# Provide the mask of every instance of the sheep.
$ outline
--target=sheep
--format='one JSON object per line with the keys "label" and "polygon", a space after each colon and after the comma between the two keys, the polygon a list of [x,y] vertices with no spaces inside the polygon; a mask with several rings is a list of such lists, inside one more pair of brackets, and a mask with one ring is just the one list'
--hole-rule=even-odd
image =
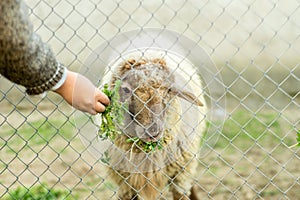
{"label": "sheep", "polygon": [[[198,199],[195,193],[193,176],[194,177],[196,173],[197,161],[195,158],[200,146],[201,135],[205,128],[205,115],[207,107],[206,103],[204,99],[199,76],[195,73],[192,74],[193,78],[188,84],[182,82],[190,79],[189,74],[191,68],[189,62],[173,59],[167,59],[162,56],[148,56],[144,54],[141,56],[128,56],[125,62],[118,63],[114,72],[110,74],[110,87],[114,87],[116,80],[121,80],[122,82],[119,92],[120,96],[120,101],[126,105],[124,116],[124,123],[118,126],[122,133],[116,136],[109,151],[111,177],[119,187],[118,192],[118,199],[154,199],[167,198],[163,195],[169,190],[173,193],[173,199]],[[148,152],[139,146],[132,142],[127,142],[129,138],[138,138],[144,142],[161,142],[162,149]],[[179,70],[177,62],[186,66]],[[179,74],[177,71],[184,70]]]}

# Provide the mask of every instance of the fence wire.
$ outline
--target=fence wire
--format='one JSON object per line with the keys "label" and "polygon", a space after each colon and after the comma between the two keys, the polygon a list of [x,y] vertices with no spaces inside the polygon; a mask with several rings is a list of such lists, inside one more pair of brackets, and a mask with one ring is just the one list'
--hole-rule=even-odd
{"label": "fence wire", "polygon": [[[108,165],[111,145],[100,159],[90,150],[96,146],[85,143],[82,137],[82,130],[90,130],[91,117],[74,110],[58,96],[50,92],[44,97],[28,97],[23,87],[13,84],[0,76],[0,199],[37,199],[38,195],[55,199],[119,199],[118,193],[129,188],[138,198],[145,197],[140,194],[149,185],[157,191],[161,199],[172,199],[172,188],[183,188],[180,181],[193,180],[193,193],[200,199],[300,199],[299,147],[295,146],[300,132],[300,2],[296,0],[287,0],[239,1],[235,0],[219,1],[174,0],[170,1],[156,0],[151,1],[51,0],[27,0],[28,10],[36,32],[40,35],[44,41],[50,44],[58,59],[71,70],[78,71],[91,78],[95,84],[99,84],[98,74],[91,71],[92,65],[97,65],[96,61],[90,60],[101,44],[107,44],[107,48],[115,47],[110,41],[114,36],[133,30],[144,30],[151,28],[176,31],[180,36],[187,37],[203,49],[215,65],[214,75],[223,89],[217,88],[204,92],[208,103],[212,100],[219,106],[209,112],[213,119],[226,118],[221,130],[212,128],[208,134],[218,133],[218,140],[212,143],[201,143],[205,152],[202,156],[195,156],[192,151],[192,157],[187,163],[196,163],[191,174],[186,164],[180,164],[177,172],[172,177],[161,167],[151,175],[142,173],[146,183],[139,188],[132,185],[130,181],[139,173],[139,167],[135,173],[121,172],[115,164],[112,171]],[[152,181],[157,174],[168,178],[168,183],[160,190]],[[212,120],[206,123],[211,127],[219,125],[217,120]],[[122,50],[113,49],[123,59]],[[118,183],[114,182],[117,173],[121,178]],[[150,114],[158,114],[149,107]],[[203,88],[207,87],[211,82],[205,82]],[[190,192],[179,190],[188,196]],[[104,65],[99,72],[103,73]],[[203,117],[207,113],[200,112]],[[217,77],[223,77],[221,82]],[[180,163],[177,157],[175,163]]]}

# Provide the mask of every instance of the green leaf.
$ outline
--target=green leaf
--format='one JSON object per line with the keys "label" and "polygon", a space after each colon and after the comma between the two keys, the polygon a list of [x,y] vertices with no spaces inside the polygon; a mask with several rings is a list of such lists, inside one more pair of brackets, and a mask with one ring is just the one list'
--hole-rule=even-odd
{"label": "green leaf", "polygon": [[109,162],[111,159],[108,154],[108,151],[105,151],[104,153],[104,157],[100,159],[103,163],[108,164],[109,164]]}
{"label": "green leaf", "polygon": [[297,144],[298,142],[297,146],[300,146],[300,130],[298,130],[297,137]]}

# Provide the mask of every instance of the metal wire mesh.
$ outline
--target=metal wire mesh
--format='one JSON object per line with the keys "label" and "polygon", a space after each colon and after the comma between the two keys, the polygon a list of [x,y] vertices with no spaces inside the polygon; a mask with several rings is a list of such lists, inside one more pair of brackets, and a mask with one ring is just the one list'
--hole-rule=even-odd
{"label": "metal wire mesh", "polygon": [[[197,159],[197,174],[193,176],[197,195],[200,199],[300,199],[299,166],[299,148],[290,146],[296,143],[297,132],[300,134],[300,59],[300,2],[296,0],[230,1],[196,1],[192,0],[148,1],[52,0],[34,0],[27,1],[30,17],[34,25],[34,29],[44,41],[50,44],[58,59],[71,70],[88,72],[89,66],[85,65],[87,57],[92,54],[99,45],[108,41],[116,35],[128,31],[149,28],[169,29],[189,38],[205,50],[217,67],[216,75],[222,76],[225,92],[215,91],[207,92],[208,99],[212,97],[218,102],[223,102],[226,96],[226,108],[213,110],[214,116],[227,115],[218,141],[213,145],[207,145],[208,153]],[[26,96],[23,88],[11,83],[0,76],[0,124],[1,128],[0,141],[0,199],[21,199],[15,195],[18,187],[24,197],[40,184],[49,193],[60,190],[66,199],[118,199],[117,192],[122,188],[111,180],[112,174],[102,162],[91,155],[87,146],[81,143],[80,132],[73,117],[75,111],[56,95],[50,92],[44,98]],[[172,180],[164,191],[160,191],[165,199],[173,199],[167,188],[172,185]],[[90,120],[89,116],[85,115],[82,126]]]}

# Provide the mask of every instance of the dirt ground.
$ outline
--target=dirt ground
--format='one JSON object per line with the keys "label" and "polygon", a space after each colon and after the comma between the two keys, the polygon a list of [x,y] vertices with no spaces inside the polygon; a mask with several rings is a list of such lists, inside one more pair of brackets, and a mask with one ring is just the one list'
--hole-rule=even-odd
{"label": "dirt ground", "polygon": [[[24,186],[28,188],[41,183],[46,183],[51,187],[69,191],[71,199],[115,199],[118,188],[111,180],[104,164],[94,158],[82,143],[75,127],[69,124],[73,110],[68,107],[64,109],[59,109],[48,107],[40,107],[38,111],[33,108],[25,108],[21,106],[13,112],[8,105],[6,108],[1,107],[1,113],[0,162],[0,199],[5,197],[18,186]],[[300,199],[300,185],[299,181],[300,173],[299,163],[300,157],[300,152],[298,148],[288,148],[289,144],[295,141],[295,135],[292,131],[290,134],[284,134],[284,138],[280,138],[276,141],[269,141],[262,144],[259,139],[237,143],[231,142],[224,146],[217,146],[206,152],[205,156],[199,158],[198,173],[195,178],[199,198],[204,199]],[[71,135],[56,135],[47,139],[43,142],[27,143],[18,132],[25,123],[42,119],[49,120],[54,118],[59,119]],[[279,121],[291,123],[299,129],[300,112],[296,107],[286,108],[279,116]],[[292,127],[285,127],[283,131],[289,132]],[[233,107],[229,113],[235,113]],[[170,195],[165,198],[170,200]]]}

